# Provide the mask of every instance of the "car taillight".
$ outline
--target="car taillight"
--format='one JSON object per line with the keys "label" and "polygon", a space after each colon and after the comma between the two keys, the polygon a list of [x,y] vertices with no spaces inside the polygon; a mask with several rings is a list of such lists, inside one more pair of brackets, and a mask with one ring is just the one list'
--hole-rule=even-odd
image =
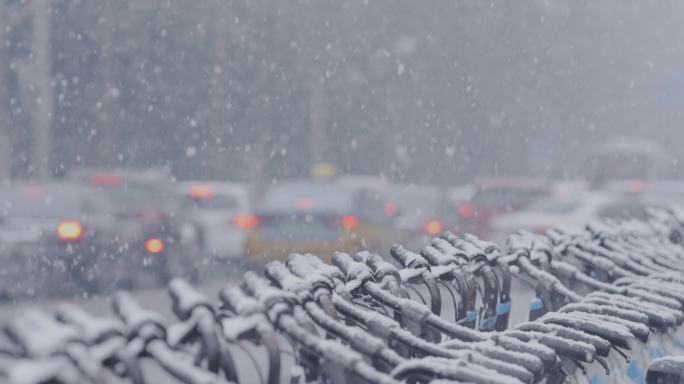
{"label": "car taillight", "polygon": [[119,175],[105,174],[92,174],[89,178],[91,184],[96,186],[109,187],[114,187],[122,185],[122,179]]}
{"label": "car taillight", "polygon": [[150,238],[145,241],[144,246],[145,251],[150,254],[159,254],[163,252],[165,248],[165,245],[163,241],[159,238]]}
{"label": "car taillight", "polygon": [[296,199],[295,206],[298,210],[310,210],[315,207],[315,203],[313,199],[306,197],[302,198]]}
{"label": "car taillight", "polygon": [[46,193],[47,192],[43,189],[39,187],[31,186],[25,186],[20,189],[20,193],[22,197],[31,198],[35,198],[44,197]]}
{"label": "car taillight", "polygon": [[458,217],[461,219],[468,220],[466,219],[471,219],[476,216],[477,209],[474,205],[470,204],[465,204],[458,209]]}
{"label": "car taillight", "polygon": [[259,225],[260,220],[258,216],[249,214],[239,214],[233,217],[232,222],[234,226],[240,229],[247,230],[251,230],[256,229]]}
{"label": "car taillight", "polygon": [[533,229],[532,232],[541,235],[545,234],[547,231],[553,228],[553,226],[549,225],[547,226],[540,226]]}
{"label": "car taillight", "polygon": [[352,215],[346,215],[348,216],[343,216],[340,221],[340,224],[344,230],[350,231],[353,230],[357,228],[359,224],[359,221],[357,217]]}
{"label": "car taillight", "polygon": [[189,194],[191,198],[196,199],[206,199],[211,198],[215,196],[215,191],[211,186],[205,185],[193,185],[190,189]]}
{"label": "car taillight", "polygon": [[630,180],[628,183],[628,191],[631,193],[635,193],[644,192],[646,188],[646,184],[643,181],[639,180]]}
{"label": "car taillight", "polygon": [[60,241],[72,242],[77,241],[81,239],[83,235],[83,226],[79,222],[75,221],[63,221],[58,225],[57,230],[57,235]]}
{"label": "car taillight", "polygon": [[425,233],[426,234],[430,236],[437,236],[441,234],[444,230],[444,226],[442,222],[438,220],[432,219],[434,220],[428,220],[424,225],[423,229]]}
{"label": "car taillight", "polygon": [[158,223],[163,221],[166,219],[166,215],[163,211],[155,209],[139,209],[134,212],[135,217],[140,220],[144,222],[154,223]]}
{"label": "car taillight", "polygon": [[384,208],[384,212],[387,217],[392,217],[396,216],[399,212],[399,208],[397,204],[393,202],[389,202],[385,204]]}

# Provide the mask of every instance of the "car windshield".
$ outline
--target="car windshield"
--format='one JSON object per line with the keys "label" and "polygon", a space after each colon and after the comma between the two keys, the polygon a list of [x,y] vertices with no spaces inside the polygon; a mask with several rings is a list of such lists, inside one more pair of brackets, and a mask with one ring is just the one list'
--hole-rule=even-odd
{"label": "car windshield", "polygon": [[418,219],[433,217],[450,208],[443,195],[438,189],[430,189],[426,188],[422,189],[403,188],[398,188],[395,191],[388,193],[387,200],[397,205],[399,211],[399,215],[403,217],[410,217]]}
{"label": "car windshield", "polygon": [[290,184],[277,185],[270,189],[267,193],[257,205],[258,211],[265,213],[327,212],[334,213],[349,213],[352,207],[353,201],[352,194],[345,190],[338,187],[333,184],[323,183],[294,183]]}
{"label": "car windshield", "polygon": [[154,190],[145,188],[127,187],[107,187],[101,189],[102,193],[107,194],[112,200],[115,207],[122,213],[128,213],[139,210],[154,208],[160,209],[166,206],[167,200],[163,197],[156,194]]}
{"label": "car windshield", "polygon": [[8,188],[0,190],[0,217],[11,218],[58,219],[77,218],[84,214],[106,211],[109,206],[104,199],[98,198],[94,190],[90,189],[35,186],[28,185],[15,188]]}
{"label": "car windshield", "polygon": [[474,204],[481,207],[499,209],[518,209],[523,208],[542,196],[546,195],[546,191],[519,189],[484,189],[475,194],[471,201]]}
{"label": "car windshield", "polygon": [[214,210],[234,211],[238,209],[239,205],[236,197],[228,195],[213,195],[215,196],[200,198],[186,197],[186,202],[192,209],[207,210],[211,211]]}
{"label": "car windshield", "polygon": [[567,200],[547,199],[538,202],[530,206],[527,210],[528,211],[537,213],[552,214],[560,215],[569,214],[576,211],[581,205],[581,201],[577,200]]}

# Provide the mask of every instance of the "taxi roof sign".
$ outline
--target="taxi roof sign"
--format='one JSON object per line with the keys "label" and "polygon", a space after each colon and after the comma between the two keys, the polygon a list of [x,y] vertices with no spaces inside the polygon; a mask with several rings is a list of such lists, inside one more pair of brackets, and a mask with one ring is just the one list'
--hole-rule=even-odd
{"label": "taxi roof sign", "polygon": [[311,177],[315,179],[322,180],[334,178],[336,175],[336,169],[332,164],[328,163],[319,163],[314,165],[311,169]]}

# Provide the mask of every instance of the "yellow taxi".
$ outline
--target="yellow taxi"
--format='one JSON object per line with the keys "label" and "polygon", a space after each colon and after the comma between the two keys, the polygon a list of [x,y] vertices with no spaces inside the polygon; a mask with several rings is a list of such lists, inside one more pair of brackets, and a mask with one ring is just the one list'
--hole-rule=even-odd
{"label": "yellow taxi", "polygon": [[257,226],[247,235],[246,254],[249,263],[260,264],[273,260],[285,260],[291,253],[310,253],[318,255],[325,260],[329,260],[335,251],[351,253],[366,249],[385,253],[393,243],[401,240],[399,232],[392,229],[388,223],[391,218],[373,217],[363,210],[364,201],[368,201],[368,196],[364,197],[357,188],[345,188],[332,181],[293,180],[276,184],[264,195],[256,209]]}

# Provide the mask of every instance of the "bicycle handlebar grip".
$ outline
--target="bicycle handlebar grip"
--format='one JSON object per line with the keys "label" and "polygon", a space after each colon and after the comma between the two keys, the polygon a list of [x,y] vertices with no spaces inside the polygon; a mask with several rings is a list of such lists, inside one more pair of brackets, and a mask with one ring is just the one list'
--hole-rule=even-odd
{"label": "bicycle handlebar grip", "polygon": [[584,319],[588,321],[603,321],[609,324],[610,323],[623,326],[633,335],[638,339],[643,342],[647,341],[650,333],[649,329],[646,325],[617,317],[608,315],[596,315],[592,316],[591,314],[584,312],[567,312],[568,315],[576,316]]}
{"label": "bicycle handlebar grip", "polygon": [[439,237],[441,238],[453,245],[457,243],[461,239],[454,234],[450,231],[446,231]]}
{"label": "bicycle handlebar grip", "polygon": [[247,271],[243,277],[243,286],[246,292],[254,296],[258,300],[268,291],[270,291],[272,287],[268,283],[268,281],[262,278],[256,273],[252,271]]}
{"label": "bicycle handlebar grip", "polygon": [[607,357],[612,347],[610,341],[600,337],[571,328],[554,324],[547,324],[539,322],[528,322],[517,325],[514,329],[518,329],[524,331],[538,332],[551,334],[560,337],[593,345],[599,355],[600,356]]}
{"label": "bicycle handlebar grip", "polygon": [[622,296],[608,295],[604,296],[599,294],[603,292],[594,292],[585,298],[585,302],[603,305],[612,305],[622,309],[634,310],[643,313],[648,316],[649,325],[658,329],[665,330],[678,324],[677,317],[665,308],[659,308],[656,306],[643,302],[625,300],[630,298]]}
{"label": "bicycle handlebar grip", "polygon": [[649,364],[645,379],[647,384],[668,383],[681,383],[684,379],[684,361],[681,357],[673,356],[666,356],[654,360]]}
{"label": "bicycle handlebar grip", "polygon": [[129,329],[135,332],[145,325],[148,324],[155,324],[163,327],[163,321],[159,315],[151,311],[143,309],[141,305],[134,299],[132,295],[126,292],[118,292],[114,297],[112,304],[115,312]]}
{"label": "bicycle handlebar grip", "polygon": [[533,247],[533,241],[531,237],[518,234],[511,234],[507,239],[507,247],[510,254],[521,252],[523,254],[529,255]]}
{"label": "bicycle handlebar grip", "polygon": [[549,334],[532,332],[518,331],[508,331],[505,333],[509,336],[514,337],[526,342],[534,340],[553,349],[560,355],[568,356],[576,360],[590,363],[594,360],[596,352],[595,347],[590,344]]}
{"label": "bicycle handlebar grip", "polygon": [[291,254],[288,258],[286,262],[286,266],[295,274],[300,277],[309,276],[309,275],[317,272],[317,271],[307,259],[304,255],[300,254]]}
{"label": "bicycle handlebar grip", "polygon": [[308,289],[303,279],[293,274],[281,261],[274,261],[266,264],[265,274],[268,279],[281,288],[293,292],[300,292]]}
{"label": "bicycle handlebar grip", "polygon": [[595,220],[590,222],[586,225],[586,229],[597,239],[607,237],[611,235],[614,231],[608,226],[601,222]]}
{"label": "bicycle handlebar grip", "polygon": [[15,341],[23,350],[28,356],[33,358],[49,356],[64,349],[65,345],[69,342],[79,340],[78,330],[74,327],[66,324],[60,324],[46,313],[37,309],[25,310],[22,317],[17,317],[5,325],[5,331],[9,337]]}
{"label": "bicycle handlebar grip", "polygon": [[366,260],[366,264],[370,267],[376,279],[382,279],[389,276],[393,277],[397,282],[397,283],[401,283],[402,280],[398,270],[395,266],[388,262],[383,259],[380,255],[373,253],[368,255]]}
{"label": "bicycle handlebar grip", "polygon": [[432,245],[429,245],[423,249],[420,254],[429,264],[433,266],[454,265],[459,265],[458,259],[454,257],[445,255]]}
{"label": "bicycle handlebar grip", "polygon": [[352,255],[350,255],[354,261],[362,263],[367,263],[369,256],[370,258],[371,253],[367,250],[363,250],[361,251],[356,252]]}
{"label": "bicycle handlebar grip", "polygon": [[172,300],[172,307],[174,312],[179,318],[183,320],[187,319],[191,316],[194,309],[201,306],[211,309],[211,304],[208,298],[193,287],[186,281],[182,279],[175,279],[168,284],[168,293]]}
{"label": "bicycle handlebar grip", "polygon": [[394,379],[402,381],[412,381],[412,377],[429,377],[439,373],[439,377],[446,378],[445,382],[451,382],[449,380],[456,380],[457,382],[480,383],[521,384],[523,381],[509,375],[500,373],[493,369],[487,368],[470,362],[471,359],[467,355],[462,358],[457,360],[430,356],[417,359],[413,359],[402,363],[398,365],[393,369],[391,374]]}
{"label": "bicycle handlebar grip", "polygon": [[60,320],[73,325],[77,327],[83,335],[86,340],[91,343],[100,341],[109,336],[123,334],[123,327],[120,322],[112,318],[98,318],[86,312],[79,307],[69,304],[61,304],[57,311],[57,316]]}
{"label": "bicycle handlebar grip", "polygon": [[223,288],[219,293],[219,296],[225,307],[231,310],[240,316],[248,316],[257,313],[265,313],[265,307],[258,301],[254,298],[249,296],[239,287]]}
{"label": "bicycle handlebar grip", "polygon": [[537,358],[541,361],[544,367],[549,368],[555,365],[557,357],[556,351],[542,344],[535,344],[522,342],[518,339],[508,336],[504,333],[496,333],[490,338],[493,340],[500,346],[512,352],[524,353]]}
{"label": "bicycle handlebar grip", "polygon": [[563,276],[570,278],[574,278],[579,271],[574,265],[568,263],[563,261],[553,260],[551,263],[553,270],[559,273]]}
{"label": "bicycle handlebar grip", "polygon": [[429,263],[420,255],[410,251],[398,244],[394,244],[390,250],[390,254],[399,264],[405,268],[429,268]]}
{"label": "bicycle handlebar grip", "polygon": [[630,350],[636,338],[629,331],[626,327],[617,324],[613,324],[609,327],[605,326],[604,322],[592,321],[567,314],[550,313],[543,316],[541,320],[546,323],[550,323],[581,330],[590,334],[598,336],[607,340],[613,344]]}
{"label": "bicycle handlebar grip", "polygon": [[614,306],[580,302],[581,303],[573,303],[567,304],[560,309],[559,312],[572,312],[576,311],[580,312],[584,312],[602,315],[608,315],[642,324],[648,324],[648,316],[635,310],[624,309]]}
{"label": "bicycle handlebar grip", "polygon": [[298,301],[295,294],[271,286],[267,280],[253,271],[247,271],[243,278],[243,286],[246,292],[254,296],[259,301],[263,303],[266,308],[270,308],[276,303],[285,301],[288,302],[294,302]]}
{"label": "bicycle handlebar grip", "polygon": [[[490,242],[483,240],[472,234],[467,233],[462,236],[466,241],[472,244],[482,250],[485,254],[490,255],[498,255],[502,252],[499,247],[496,243]],[[454,236],[451,232],[448,233]]]}
{"label": "bicycle handlebar grip", "polygon": [[482,250],[476,246],[462,239],[457,239],[456,243],[452,243],[454,247],[460,250],[460,251],[465,257],[469,262],[472,262],[484,259],[489,261],[486,254]]}
{"label": "bicycle handlebar grip", "polygon": [[466,257],[461,250],[457,248],[451,243],[440,237],[436,237],[431,240],[430,245],[431,245],[440,252],[446,255],[453,257]]}
{"label": "bicycle handlebar grip", "polygon": [[[314,291],[318,288],[322,288],[331,291],[334,289],[335,285],[331,276],[318,269],[314,268],[309,262],[308,264],[306,257],[299,255],[291,255],[286,264],[286,266],[291,273],[305,281],[307,284],[311,285],[311,290]],[[333,268],[341,277],[341,274],[337,268],[333,267]]]}
{"label": "bicycle handlebar grip", "polygon": [[348,281],[356,280],[360,282],[361,284],[365,282],[373,279],[373,275],[369,267],[364,264],[355,261],[348,254],[340,252],[336,252],[332,259],[333,264],[341,270],[345,277],[345,281],[350,282]]}
{"label": "bicycle handlebar grip", "polygon": [[311,266],[322,274],[333,280],[337,279],[343,281],[344,281],[344,274],[336,266],[324,263],[318,256],[311,254],[303,255],[304,260],[311,265]]}

